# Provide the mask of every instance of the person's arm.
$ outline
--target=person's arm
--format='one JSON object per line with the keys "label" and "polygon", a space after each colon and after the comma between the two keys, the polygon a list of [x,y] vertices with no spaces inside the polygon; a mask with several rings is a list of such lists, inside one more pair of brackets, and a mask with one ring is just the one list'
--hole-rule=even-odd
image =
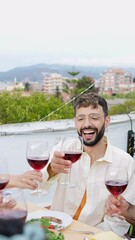
{"label": "person's arm", "polygon": [[15,187],[25,189],[36,189],[38,186],[36,182],[35,181],[43,182],[42,181],[42,173],[34,170],[29,170],[22,174],[18,175],[10,175],[10,179],[8,184],[6,188],[11,188]]}
{"label": "person's arm", "polygon": [[126,218],[126,222],[127,221],[131,224],[135,225],[135,205],[129,204],[129,206],[127,210],[128,211],[123,212],[123,216]]}

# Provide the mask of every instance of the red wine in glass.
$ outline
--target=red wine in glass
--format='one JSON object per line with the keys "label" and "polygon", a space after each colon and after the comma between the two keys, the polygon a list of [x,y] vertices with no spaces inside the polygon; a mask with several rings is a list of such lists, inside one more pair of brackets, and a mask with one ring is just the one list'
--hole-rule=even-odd
{"label": "red wine in glass", "polygon": [[[26,155],[27,161],[31,167],[37,171],[39,171],[43,169],[47,164],[49,160],[49,153],[48,142],[46,141],[31,141],[33,142],[28,142],[26,151]],[[41,188],[41,184],[39,182],[38,187],[39,188],[31,193],[39,197],[45,195],[49,192],[46,191]]]}
{"label": "red wine in glass", "polygon": [[74,162],[78,161],[82,154],[82,152],[78,152],[80,151],[76,152],[65,152],[65,153],[64,159],[66,160],[70,160],[72,163],[76,163]]}
{"label": "red wine in glass", "polygon": [[[64,137],[62,141],[61,151],[65,154],[63,158],[66,160],[70,160],[73,164],[79,160],[82,154],[83,150],[83,141],[81,137],[77,136],[66,136],[68,137]],[[65,181],[61,180],[60,183],[60,184],[64,185],[68,185],[70,187],[76,187],[76,184],[72,182],[71,181],[71,170],[73,169],[70,169],[69,176],[68,174],[69,179]]]}
{"label": "red wine in glass", "polygon": [[34,169],[38,171],[39,171],[44,168],[47,164],[49,160],[48,156],[47,158],[43,157],[45,158],[41,157],[29,157],[31,158],[27,158],[27,160],[30,166]]}
{"label": "red wine in glass", "polygon": [[27,216],[27,211],[22,209],[16,209],[12,208],[14,209],[5,209],[4,211],[0,211],[0,220],[2,219],[3,221],[3,219],[7,220],[11,220],[16,219],[22,221],[24,223],[25,223]]}
{"label": "red wine in glass", "polygon": [[124,192],[125,188],[126,189],[128,182],[129,181],[119,180],[112,180],[108,181],[105,181],[105,184],[107,188],[110,193],[117,197],[119,195],[123,192]]}
{"label": "red wine in glass", "polygon": [[11,220],[17,219],[17,220],[22,222],[22,224],[24,224],[26,220],[27,214],[27,206],[23,191],[22,189],[15,188],[11,188],[9,189],[5,189],[0,191],[0,205],[3,207],[0,207],[0,221],[4,220],[5,222]]}
{"label": "red wine in glass", "polygon": [[[112,194],[117,198],[120,194],[124,192],[128,184],[128,175],[126,167],[121,167],[117,166],[109,165],[106,170],[105,177],[105,185],[109,192]],[[113,214],[112,216],[106,216],[110,221],[114,221],[116,222],[120,220],[118,219],[124,219],[124,217],[117,214]]]}
{"label": "red wine in glass", "polygon": [[1,158],[3,159],[0,159],[0,190],[4,190],[2,189],[6,188],[7,185],[9,181],[10,177],[8,166],[8,164],[5,158]]}
{"label": "red wine in glass", "polygon": [[0,179],[0,190],[4,189],[7,185],[9,181],[9,179]]}

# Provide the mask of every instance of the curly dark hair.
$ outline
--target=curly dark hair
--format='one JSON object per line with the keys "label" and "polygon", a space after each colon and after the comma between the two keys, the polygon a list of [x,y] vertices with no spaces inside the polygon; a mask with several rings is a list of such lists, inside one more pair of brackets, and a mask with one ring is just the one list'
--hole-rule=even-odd
{"label": "curly dark hair", "polygon": [[91,93],[84,94],[77,98],[77,99],[74,104],[74,113],[76,116],[76,110],[82,107],[89,107],[90,105],[94,108],[97,108],[99,104],[103,109],[103,110],[105,117],[108,116],[108,106],[106,100],[104,98],[93,92],[89,92]]}

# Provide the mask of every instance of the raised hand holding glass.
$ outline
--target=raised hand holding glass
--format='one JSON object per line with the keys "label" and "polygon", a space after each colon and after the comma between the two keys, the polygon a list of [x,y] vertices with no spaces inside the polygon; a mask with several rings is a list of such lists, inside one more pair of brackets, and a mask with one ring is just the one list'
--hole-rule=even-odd
{"label": "raised hand holding glass", "polygon": [[[124,192],[128,184],[128,176],[127,169],[124,167],[120,167],[109,165],[106,170],[105,181],[106,188],[107,188],[109,192],[115,196],[117,198],[120,194]],[[124,219],[124,217],[117,214],[113,214],[111,217],[109,216],[106,217],[111,221],[117,221],[119,219]]]}
{"label": "raised hand holding glass", "polygon": [[[35,141],[31,142],[28,142],[27,147],[26,154],[27,160],[30,166],[37,171],[39,171],[43,169],[47,164],[49,160],[49,155],[48,142],[46,141]],[[32,194],[36,194],[38,196],[42,196],[48,194],[48,192],[47,191],[42,189],[41,186],[40,182],[38,185],[38,189],[32,192]]]}
{"label": "raised hand holding glass", "polygon": [[[68,137],[64,137],[62,141],[61,151],[65,154],[63,158],[66,160],[70,160],[73,164],[80,159],[81,156],[83,151],[83,141],[81,137],[77,136],[78,137],[74,136],[66,136]],[[60,184],[67,185],[70,187],[76,187],[76,184],[72,183],[71,180],[71,174],[72,168],[71,168],[69,173],[67,181],[60,181]]]}

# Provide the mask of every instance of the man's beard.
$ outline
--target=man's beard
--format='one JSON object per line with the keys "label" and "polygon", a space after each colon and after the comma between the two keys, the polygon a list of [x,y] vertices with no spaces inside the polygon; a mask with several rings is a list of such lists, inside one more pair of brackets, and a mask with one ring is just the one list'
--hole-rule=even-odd
{"label": "man's beard", "polygon": [[[93,130],[96,131],[96,138],[92,141],[89,142],[84,140],[83,138],[83,144],[87,146],[93,146],[97,144],[101,139],[104,135],[105,129],[105,123],[104,123],[100,131],[98,133],[98,130],[96,129]],[[79,133],[78,131],[78,135],[82,137],[82,133],[83,129],[81,129]],[[86,129],[91,129],[91,127],[90,127]]]}

